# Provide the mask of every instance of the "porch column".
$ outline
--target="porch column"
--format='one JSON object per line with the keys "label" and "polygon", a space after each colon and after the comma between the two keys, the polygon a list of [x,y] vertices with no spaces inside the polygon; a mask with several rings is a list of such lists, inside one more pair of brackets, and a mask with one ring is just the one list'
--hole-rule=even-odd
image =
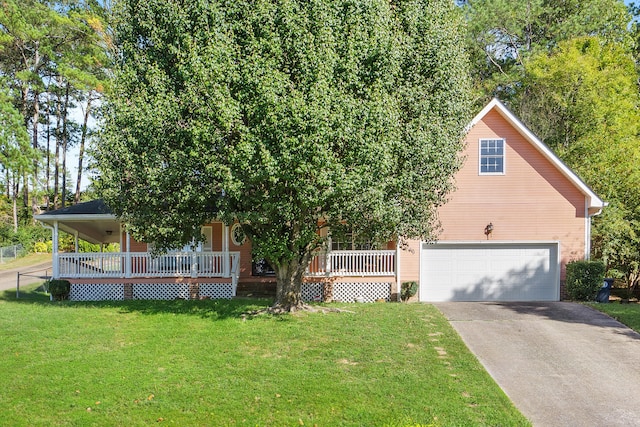
{"label": "porch column", "polygon": [[230,277],[231,273],[231,266],[229,248],[229,226],[224,223],[223,228],[222,244],[223,258],[223,277]]}
{"label": "porch column", "polygon": [[74,232],[74,247],[75,253],[78,253],[79,246],[78,235],[78,231]]}
{"label": "porch column", "polygon": [[59,264],[59,255],[58,257],[59,249],[59,233],[58,222],[54,221],[53,227],[52,240],[52,275],[54,279],[58,279],[60,277]]}
{"label": "porch column", "polygon": [[197,252],[193,250],[192,249],[191,256],[191,277],[193,278],[197,278],[198,276],[198,261]]}
{"label": "porch column", "polygon": [[331,260],[332,240],[330,236],[327,239],[327,248],[325,254],[325,272],[326,276],[330,276],[332,267],[331,262]]}
{"label": "porch column", "polygon": [[130,250],[130,246],[131,240],[129,232],[127,230],[126,235],[126,248],[127,248],[125,256],[125,277],[129,279],[132,275],[131,254]]}
{"label": "porch column", "polygon": [[[400,258],[401,252],[400,245],[400,241],[399,236],[396,240],[396,244],[395,263],[394,267],[396,279],[397,302],[401,302],[401,283]],[[421,260],[421,257],[418,258]]]}

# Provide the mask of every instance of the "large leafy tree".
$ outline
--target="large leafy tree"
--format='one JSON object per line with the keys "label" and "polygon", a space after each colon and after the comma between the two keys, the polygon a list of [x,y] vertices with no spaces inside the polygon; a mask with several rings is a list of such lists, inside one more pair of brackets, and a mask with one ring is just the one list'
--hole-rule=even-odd
{"label": "large leafy tree", "polygon": [[611,205],[594,221],[593,242],[594,254],[606,262],[610,274],[624,278],[631,288],[640,283],[640,172],[637,166],[640,162],[640,96],[637,85],[637,76],[632,51],[621,44],[609,42],[599,37],[591,36],[560,42],[551,54],[535,54],[528,63],[524,83],[526,94],[519,103],[522,117],[543,140],[549,145]]}
{"label": "large leafy tree", "polygon": [[629,31],[630,16],[623,2],[619,0],[458,0],[467,18],[469,29],[467,41],[468,50],[472,60],[475,95],[480,104],[484,104],[489,97],[496,96],[507,102],[519,98],[527,61],[532,55],[553,50],[559,43],[576,37],[597,36],[608,42],[620,43],[628,47],[632,46],[632,38]]}
{"label": "large leafy tree", "polygon": [[347,226],[360,235],[378,239],[433,237],[437,226],[435,208],[444,202],[452,186],[451,177],[458,167],[463,127],[469,119],[468,78],[459,12],[449,0],[361,1],[325,0],[195,1],[124,0],[115,4],[120,63],[97,156],[100,175],[100,192],[137,238],[153,241],[156,248],[167,249],[200,239],[200,225],[215,216],[229,222],[238,220],[251,240],[256,256],[265,258],[277,272],[277,307],[289,311],[302,307],[300,285],[313,253],[325,243],[319,228],[328,227],[334,234]]}

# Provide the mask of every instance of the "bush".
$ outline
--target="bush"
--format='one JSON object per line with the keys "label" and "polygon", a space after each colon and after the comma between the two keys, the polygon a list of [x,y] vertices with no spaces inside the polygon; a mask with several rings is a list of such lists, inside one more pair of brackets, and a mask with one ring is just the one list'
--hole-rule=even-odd
{"label": "bush", "polygon": [[50,293],[54,300],[64,300],[68,299],[70,292],[70,282],[67,280],[54,279],[49,281],[48,284],[49,293]]}
{"label": "bush", "polygon": [[33,249],[35,253],[46,253],[48,252],[47,248],[48,250],[47,244],[44,242],[35,242],[33,246]]}
{"label": "bush", "polygon": [[571,300],[580,301],[593,301],[599,289],[602,287],[605,273],[605,267],[604,263],[597,261],[572,261],[567,264],[566,273],[566,286],[567,294]]}
{"label": "bush", "polygon": [[409,281],[405,282],[402,282],[401,287],[401,297],[403,301],[406,301],[412,297],[417,293],[418,285],[419,284],[415,281]]}

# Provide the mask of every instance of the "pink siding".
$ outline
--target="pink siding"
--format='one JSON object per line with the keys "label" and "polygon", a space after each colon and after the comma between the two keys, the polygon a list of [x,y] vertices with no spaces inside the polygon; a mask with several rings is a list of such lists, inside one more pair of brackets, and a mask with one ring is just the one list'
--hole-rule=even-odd
{"label": "pink siding", "polygon": [[414,281],[419,281],[420,277],[420,242],[416,240],[407,241],[407,245],[402,247],[402,248],[399,252],[399,282]]}
{"label": "pink siding", "polygon": [[[448,203],[438,211],[443,228],[438,240],[451,241],[486,240],[484,230],[487,224],[492,223],[494,228],[489,240],[539,240],[560,241],[560,255],[562,262],[561,276],[564,280],[564,266],[569,260],[585,258],[585,196],[525,139],[494,109],[472,128],[466,139],[467,146],[464,152],[466,159],[463,167],[456,176],[456,191],[451,195]],[[479,138],[505,138],[505,174],[488,176],[479,174]],[[417,256],[415,262],[420,262]]]}

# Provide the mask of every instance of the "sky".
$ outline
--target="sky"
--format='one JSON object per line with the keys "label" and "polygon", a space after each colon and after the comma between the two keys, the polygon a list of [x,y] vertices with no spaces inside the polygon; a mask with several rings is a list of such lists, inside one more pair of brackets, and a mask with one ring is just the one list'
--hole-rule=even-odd
{"label": "sky", "polygon": [[[70,170],[72,179],[74,184],[73,189],[75,192],[75,184],[77,176],[77,167],[78,163],[79,147],[76,146],[68,153],[67,160],[68,169]],[[77,108],[73,116],[75,121],[82,124],[82,113],[81,109]],[[82,190],[85,190],[89,183],[90,182],[88,174],[85,172],[82,179]],[[635,2],[636,3],[640,2],[640,0],[624,0],[624,2],[627,6]],[[91,126],[95,127],[96,123],[93,120]],[[86,165],[86,156],[85,158],[85,167]]]}

